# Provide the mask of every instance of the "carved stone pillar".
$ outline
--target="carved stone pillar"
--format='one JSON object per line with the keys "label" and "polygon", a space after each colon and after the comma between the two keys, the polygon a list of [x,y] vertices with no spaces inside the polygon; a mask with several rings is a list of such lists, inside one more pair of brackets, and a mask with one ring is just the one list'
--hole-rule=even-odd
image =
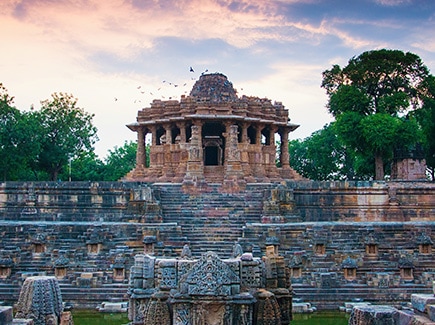
{"label": "carved stone pillar", "polygon": [[241,186],[244,188],[246,184],[243,173],[241,163],[241,158],[240,151],[238,147],[238,126],[234,124],[226,124],[226,131],[227,131],[224,135],[226,139],[225,150],[225,159],[224,174],[223,191],[239,191]]}
{"label": "carved stone pillar", "polygon": [[137,131],[138,140],[137,144],[136,163],[136,168],[145,167],[145,161],[146,157],[145,150],[145,137],[146,133],[144,129],[145,128],[139,127]]}
{"label": "carved stone pillar", "polygon": [[152,140],[151,144],[152,146],[156,146],[157,144],[157,129],[156,125],[152,125],[151,127],[150,125],[150,128],[152,136]]}
{"label": "carved stone pillar", "polygon": [[241,127],[242,131],[242,143],[247,143],[249,142],[248,133],[248,128],[249,124],[247,123],[242,123]]}
{"label": "carved stone pillar", "polygon": [[278,128],[275,126],[270,126],[269,133],[269,145],[271,146],[275,146],[275,133],[277,132]]}
{"label": "carved stone pillar", "polygon": [[289,159],[290,159],[288,147],[288,129],[284,128],[283,128],[280,134],[281,139],[280,152],[280,161],[282,169],[286,169],[290,168]]}
{"label": "carved stone pillar", "polygon": [[186,135],[186,128],[185,123],[178,123],[176,124],[177,126],[180,130],[180,143],[185,143],[187,142]]}
{"label": "carved stone pillar", "polygon": [[192,134],[190,142],[188,148],[188,155],[187,168],[185,176],[183,182],[183,187],[186,189],[204,182],[204,172],[203,155],[201,133],[201,126],[196,123],[192,127]]}
{"label": "carved stone pillar", "polygon": [[256,128],[256,139],[255,143],[259,145],[261,145],[261,137],[262,133],[261,132],[264,127],[263,125],[257,125]]}
{"label": "carved stone pillar", "polygon": [[163,127],[165,127],[166,135],[165,133],[166,140],[166,144],[171,144],[172,142],[172,132],[171,125],[167,125]]}

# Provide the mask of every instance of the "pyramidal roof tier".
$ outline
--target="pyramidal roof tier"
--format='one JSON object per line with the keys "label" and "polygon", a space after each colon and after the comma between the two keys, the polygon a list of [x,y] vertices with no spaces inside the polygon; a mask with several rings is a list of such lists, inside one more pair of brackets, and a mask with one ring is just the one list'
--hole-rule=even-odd
{"label": "pyramidal roof tier", "polygon": [[150,106],[144,108],[138,112],[136,123],[126,125],[135,132],[139,125],[144,126],[163,123],[172,123],[195,119],[208,120],[232,120],[238,123],[243,121],[277,125],[277,126],[288,127],[292,130],[296,129],[299,125],[289,123],[289,118],[288,111],[281,102],[276,102],[272,103],[270,99],[251,96],[244,96],[238,97],[233,85],[223,73],[212,73],[210,74],[202,74],[196,82],[188,96],[182,95],[180,100],[166,100],[154,99]]}
{"label": "pyramidal roof tier", "polygon": [[211,74],[205,74],[201,75],[194,85],[190,93],[190,96],[201,98],[208,98],[211,102],[230,101],[234,101],[238,99],[236,90],[233,87],[232,83],[228,80],[226,76],[220,73],[215,73]]}

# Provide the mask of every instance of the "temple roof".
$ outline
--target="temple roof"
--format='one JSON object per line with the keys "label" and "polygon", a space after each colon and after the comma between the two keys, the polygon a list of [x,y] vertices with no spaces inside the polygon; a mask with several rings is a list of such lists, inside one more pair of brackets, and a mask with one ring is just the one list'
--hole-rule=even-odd
{"label": "temple roof", "polygon": [[279,127],[285,127],[291,132],[300,125],[289,123],[288,111],[281,102],[276,102],[272,103],[270,99],[244,95],[240,97],[237,96],[237,91],[233,88],[233,84],[228,80],[226,76],[220,73],[212,73],[210,74],[202,74],[196,82],[188,96],[182,95],[180,101],[176,100],[169,100],[163,101],[159,99],[154,99],[150,106],[142,109],[138,112],[136,123],[127,125],[132,131],[137,131],[139,126],[146,126],[196,120],[213,121],[219,121],[228,120],[240,122],[244,121],[250,123],[260,123],[264,125],[275,125]]}
{"label": "temple roof", "polygon": [[226,76],[220,73],[213,73],[211,74],[204,74],[200,76],[199,80],[196,81],[190,93],[190,96],[202,98],[208,98],[211,102],[232,101],[237,100],[237,93],[232,84],[227,78]]}

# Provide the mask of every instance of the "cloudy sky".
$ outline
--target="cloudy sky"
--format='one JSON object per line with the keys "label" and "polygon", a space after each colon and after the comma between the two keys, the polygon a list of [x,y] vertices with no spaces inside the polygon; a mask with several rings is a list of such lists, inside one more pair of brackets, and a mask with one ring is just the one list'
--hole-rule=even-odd
{"label": "cloudy sky", "polygon": [[148,106],[153,99],[179,99],[182,94],[189,93],[194,82],[204,71],[224,73],[240,93],[281,101],[289,109],[291,122],[302,126],[290,135],[290,139],[305,138],[332,120],[325,107],[327,99],[324,90],[320,88],[322,72],[334,64],[345,65],[350,58],[368,50],[386,48],[412,52],[420,56],[431,72],[435,74],[435,0],[146,0],[0,0],[0,38],[3,44],[0,51],[0,81],[15,98],[14,105],[20,109],[39,108],[41,100],[49,99],[54,92],[72,93],[78,100],[78,105],[93,115],[100,139],[95,150],[103,159],[108,151],[137,136],[124,125],[134,122],[139,109]]}

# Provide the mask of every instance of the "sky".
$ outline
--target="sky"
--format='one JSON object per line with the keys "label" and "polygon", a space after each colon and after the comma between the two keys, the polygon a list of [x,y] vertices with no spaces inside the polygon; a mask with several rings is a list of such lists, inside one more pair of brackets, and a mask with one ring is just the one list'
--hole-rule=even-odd
{"label": "sky", "polygon": [[149,106],[153,99],[179,99],[181,95],[189,93],[194,83],[202,73],[222,72],[233,84],[239,95],[256,96],[282,102],[289,111],[290,122],[301,126],[289,135],[289,139],[304,139],[333,120],[326,108],[328,98],[321,86],[322,72],[337,64],[344,68],[349,59],[366,51],[385,48],[412,52],[418,55],[431,72],[435,75],[435,0],[155,0],[0,0],[0,38],[3,44],[0,51],[0,81],[14,99],[14,106],[24,111],[40,107],[40,102],[51,98],[51,94],[62,92],[71,94],[78,99],[78,106],[94,116],[93,123],[97,128],[99,140],[95,146],[96,152],[103,160],[109,152],[131,140],[136,141],[136,133],[128,129],[125,125],[135,122],[138,110]]}

